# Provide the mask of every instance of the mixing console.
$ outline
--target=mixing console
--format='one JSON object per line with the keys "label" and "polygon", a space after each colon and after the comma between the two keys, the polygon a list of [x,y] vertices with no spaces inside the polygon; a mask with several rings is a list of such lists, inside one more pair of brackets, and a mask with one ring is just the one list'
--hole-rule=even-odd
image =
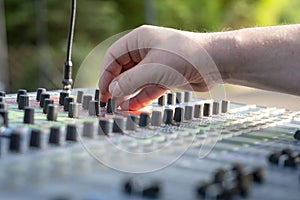
{"label": "mixing console", "polygon": [[299,171],[300,155],[300,112],[233,103],[226,100],[218,101],[207,99],[194,98],[190,92],[171,92],[161,97],[150,106],[137,112],[127,112],[118,110],[115,99],[110,99],[107,103],[99,102],[99,89],[74,89],[71,93],[56,91],[48,91],[40,87],[37,92],[31,93],[21,89],[15,94],[8,95],[0,91],[0,199],[157,199],[299,199],[300,193]]}

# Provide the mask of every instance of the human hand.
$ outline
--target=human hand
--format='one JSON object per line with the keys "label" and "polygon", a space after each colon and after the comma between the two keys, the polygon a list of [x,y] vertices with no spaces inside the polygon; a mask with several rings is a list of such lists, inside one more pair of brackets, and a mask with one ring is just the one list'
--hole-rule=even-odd
{"label": "human hand", "polygon": [[[180,89],[198,91],[202,92],[207,91],[217,83],[221,78],[218,70],[214,62],[207,51],[210,45],[210,39],[208,34],[189,32],[172,29],[146,25],[135,29],[114,43],[108,50],[104,58],[102,71],[100,76],[99,83],[101,94],[100,100],[105,102],[112,96],[123,100],[119,103],[122,109],[129,110],[137,110],[149,104],[168,90],[176,88]],[[136,95],[128,99],[125,97],[137,93]]]}

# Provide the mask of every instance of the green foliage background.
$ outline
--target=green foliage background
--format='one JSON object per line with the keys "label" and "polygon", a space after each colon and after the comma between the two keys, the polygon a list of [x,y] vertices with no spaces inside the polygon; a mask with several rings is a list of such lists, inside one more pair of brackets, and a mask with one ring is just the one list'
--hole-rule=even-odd
{"label": "green foliage background", "polygon": [[[13,93],[19,88],[25,88],[32,91],[41,86],[52,89],[61,87],[61,79],[66,50],[66,39],[68,30],[70,0],[4,0],[5,14],[8,48],[10,81],[8,91]],[[157,25],[195,31],[221,31],[252,26],[265,26],[300,22],[300,0],[295,0],[152,0]],[[137,27],[145,23],[144,0],[77,0],[77,12],[73,52],[74,74],[87,54],[98,44],[110,36],[123,31]]]}

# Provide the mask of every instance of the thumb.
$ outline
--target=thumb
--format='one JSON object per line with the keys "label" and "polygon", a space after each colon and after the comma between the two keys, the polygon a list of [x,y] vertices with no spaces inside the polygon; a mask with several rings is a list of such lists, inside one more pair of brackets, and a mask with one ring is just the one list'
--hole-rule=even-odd
{"label": "thumb", "polygon": [[117,97],[130,95],[147,86],[152,85],[158,85],[164,88],[170,89],[184,85],[188,84],[188,82],[184,76],[172,67],[157,63],[141,63],[136,66],[124,72],[114,79],[109,86],[109,90],[113,97]]}

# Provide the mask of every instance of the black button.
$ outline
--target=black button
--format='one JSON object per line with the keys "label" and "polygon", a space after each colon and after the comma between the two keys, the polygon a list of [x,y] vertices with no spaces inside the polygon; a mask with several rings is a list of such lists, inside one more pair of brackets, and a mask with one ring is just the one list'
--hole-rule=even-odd
{"label": "black button", "polygon": [[36,129],[33,129],[31,132],[30,138],[30,142],[29,146],[32,147],[40,148],[41,146],[41,131]]}
{"label": "black button", "polygon": [[59,145],[60,143],[60,128],[58,127],[52,127],[50,128],[49,143],[52,144]]}
{"label": "black button", "polygon": [[252,174],[253,178],[253,181],[257,183],[263,183],[265,178],[265,176],[263,168],[259,167],[257,167],[257,168],[253,170]]}
{"label": "black button", "polygon": [[46,92],[46,89],[44,88],[38,88],[37,90],[36,101],[38,101],[39,102],[41,98],[41,94]]}
{"label": "black button", "polygon": [[26,107],[24,110],[24,114],[23,123],[26,124],[34,124],[34,108],[32,108]]}
{"label": "black button", "polygon": [[147,127],[149,125],[150,121],[150,115],[147,113],[142,113],[140,114],[139,125],[141,127]]}
{"label": "black button", "polygon": [[75,125],[67,125],[66,130],[66,140],[69,141],[77,141],[77,129]]}
{"label": "black button", "polygon": [[20,133],[19,133],[15,131],[11,133],[10,137],[9,150],[13,152],[20,152],[21,150],[21,137]]}
{"label": "black button", "polygon": [[294,137],[296,140],[300,140],[300,130],[297,130],[294,135]]}
{"label": "black button", "polygon": [[64,105],[64,99],[67,97],[69,97],[69,93],[65,91],[61,91],[63,92],[60,92],[59,100],[59,104],[62,105]]}

